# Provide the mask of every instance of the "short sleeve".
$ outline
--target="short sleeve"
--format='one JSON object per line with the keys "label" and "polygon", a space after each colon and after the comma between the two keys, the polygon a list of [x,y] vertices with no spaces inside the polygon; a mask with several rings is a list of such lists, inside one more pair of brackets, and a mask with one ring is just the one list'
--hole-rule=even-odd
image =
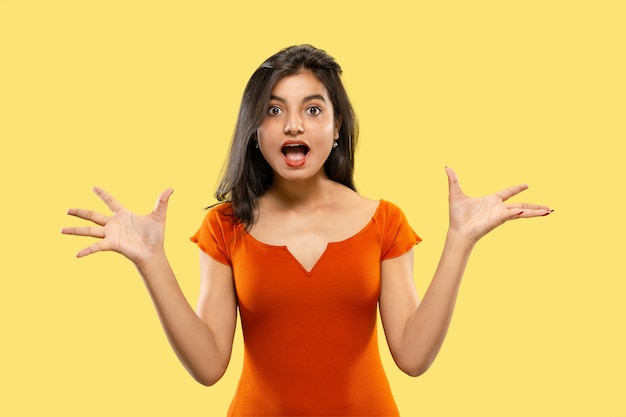
{"label": "short sleeve", "polygon": [[380,201],[381,206],[377,215],[377,221],[380,233],[382,237],[381,260],[393,258],[402,255],[410,250],[411,248],[422,240],[414,231],[409,224],[407,219],[401,209],[392,203],[382,200]]}
{"label": "short sleeve", "polygon": [[232,216],[228,216],[224,210],[223,205],[219,205],[209,210],[206,214],[198,230],[189,240],[197,244],[200,249],[219,262],[231,266],[231,253],[233,230],[235,226],[232,221]]}

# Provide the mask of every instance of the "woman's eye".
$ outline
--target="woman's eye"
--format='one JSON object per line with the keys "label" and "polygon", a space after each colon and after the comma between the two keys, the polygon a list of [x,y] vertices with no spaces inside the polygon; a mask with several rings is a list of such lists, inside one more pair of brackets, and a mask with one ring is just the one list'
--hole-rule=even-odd
{"label": "woman's eye", "polygon": [[313,106],[308,108],[308,112],[312,115],[318,115],[322,113],[322,110],[317,106]]}
{"label": "woman's eye", "polygon": [[277,115],[281,113],[281,109],[279,107],[275,106],[270,106],[269,111],[268,110],[269,115]]}

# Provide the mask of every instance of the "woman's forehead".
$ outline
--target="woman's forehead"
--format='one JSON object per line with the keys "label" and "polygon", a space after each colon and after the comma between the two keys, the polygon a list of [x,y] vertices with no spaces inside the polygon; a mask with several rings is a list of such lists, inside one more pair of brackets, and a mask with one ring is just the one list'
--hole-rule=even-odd
{"label": "woman's forehead", "polygon": [[278,80],[272,89],[271,96],[278,97],[285,99],[292,98],[305,97],[313,95],[318,95],[323,96],[326,100],[328,97],[328,93],[326,88],[322,82],[310,71],[304,71],[288,75]]}

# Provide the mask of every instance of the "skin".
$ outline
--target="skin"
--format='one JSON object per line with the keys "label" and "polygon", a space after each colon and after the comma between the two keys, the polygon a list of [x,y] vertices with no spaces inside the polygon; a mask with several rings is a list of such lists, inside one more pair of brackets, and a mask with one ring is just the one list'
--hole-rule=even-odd
{"label": "skin", "polygon": [[[332,141],[337,139],[341,120],[334,119],[332,106],[325,87],[308,71],[283,78],[275,85],[268,108],[268,115],[258,130],[259,149],[274,171],[274,184],[257,202],[258,220],[249,231],[253,237],[268,244],[285,245],[307,270],[311,270],[330,242],[343,240],[360,231],[371,218],[378,204],[329,179],[323,169],[324,162],[332,150]],[[153,211],[147,215],[138,215],[128,210],[108,193],[98,187],[93,190],[113,213],[109,216],[91,210],[70,209],[67,214],[92,222],[90,226],[68,227],[62,229],[63,234],[94,237],[100,239],[76,254],[82,257],[101,251],[115,251],[125,256],[135,264],[151,296],[165,332],[172,347],[185,367],[198,382],[210,386],[222,377],[229,363],[236,323],[237,306],[232,270],[200,251],[201,283],[199,298],[195,312],[184,296],[167,259],[163,246],[167,206],[173,190],[168,188],[159,197]],[[524,191],[528,186],[520,185],[478,198],[467,197],[462,191],[455,172],[446,167],[449,186],[449,226],[442,254],[432,280],[422,300],[418,298],[413,282],[413,251],[382,262],[379,308],[389,348],[399,368],[409,375],[416,376],[426,371],[434,360],[443,342],[450,323],[463,273],[473,248],[480,238],[507,221],[548,215],[552,211],[548,206],[526,203],[506,203],[508,199]],[[289,141],[305,144],[310,150],[304,163],[296,167],[288,165],[280,149]]]}

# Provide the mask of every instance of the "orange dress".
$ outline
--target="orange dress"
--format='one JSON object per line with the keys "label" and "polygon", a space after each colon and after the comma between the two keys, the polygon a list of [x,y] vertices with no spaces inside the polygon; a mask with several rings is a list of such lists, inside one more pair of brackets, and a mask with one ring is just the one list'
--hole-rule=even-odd
{"label": "orange dress", "polygon": [[244,340],[244,362],[240,380],[229,410],[231,416],[397,416],[398,412],[379,355],[377,333],[377,306],[380,290],[380,265],[383,260],[402,255],[421,240],[411,228],[401,210],[391,203],[381,200],[371,220],[356,234],[340,242],[331,242],[310,272],[305,270],[285,246],[268,245],[257,240],[246,232],[243,225],[234,223],[227,213],[230,203],[219,205],[208,212],[199,229],[191,239],[204,251],[216,260],[232,267]]}

